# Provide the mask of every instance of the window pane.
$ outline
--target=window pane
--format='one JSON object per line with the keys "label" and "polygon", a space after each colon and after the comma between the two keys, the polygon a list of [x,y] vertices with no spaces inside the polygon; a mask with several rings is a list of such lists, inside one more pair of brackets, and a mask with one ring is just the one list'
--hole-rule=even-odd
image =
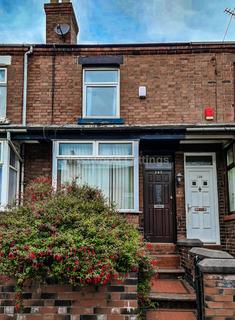
{"label": "window pane", "polygon": [[230,211],[235,211],[235,167],[228,171],[228,177],[229,193],[229,203]]}
{"label": "window pane", "polygon": [[130,143],[100,143],[99,146],[99,155],[132,155],[132,144]]}
{"label": "window pane", "polygon": [[6,111],[6,87],[2,86],[0,86],[0,118],[5,117]]}
{"label": "window pane", "polygon": [[227,152],[227,165],[229,165],[233,163],[233,148],[230,148]]}
{"label": "window pane", "polygon": [[86,116],[115,116],[117,112],[116,110],[117,100],[116,102],[117,92],[117,88],[115,87],[87,87],[86,90]]}
{"label": "window pane", "polygon": [[89,143],[60,143],[59,146],[59,155],[80,155],[80,156],[87,155],[92,155],[93,153],[93,144]]}
{"label": "window pane", "polygon": [[206,165],[211,165],[213,164],[212,160],[212,156],[186,156],[186,164],[191,166]]}
{"label": "window pane", "polygon": [[117,82],[118,80],[118,71],[116,70],[86,70],[85,73],[85,82]]}
{"label": "window pane", "polygon": [[2,69],[0,69],[0,82],[3,83],[4,82],[5,84],[6,78],[5,80],[6,74],[6,70]]}
{"label": "window pane", "polygon": [[17,164],[17,157],[15,153],[12,149],[11,147],[10,150],[10,165],[15,168],[16,168]]}
{"label": "window pane", "polygon": [[134,209],[134,162],[131,160],[81,160],[58,160],[58,172],[57,176],[58,187],[77,178],[77,183],[82,185],[87,184],[101,189],[110,202],[115,202],[118,209]]}
{"label": "window pane", "polygon": [[14,169],[10,168],[9,171],[9,195],[8,202],[10,205],[15,203],[16,199],[17,191],[17,173]]}

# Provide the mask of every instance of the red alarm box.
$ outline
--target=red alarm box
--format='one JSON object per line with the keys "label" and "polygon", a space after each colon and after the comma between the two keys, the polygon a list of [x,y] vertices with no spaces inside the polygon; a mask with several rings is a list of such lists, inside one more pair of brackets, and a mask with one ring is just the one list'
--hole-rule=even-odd
{"label": "red alarm box", "polygon": [[214,109],[210,107],[206,107],[204,110],[205,119],[208,120],[213,120],[214,118]]}

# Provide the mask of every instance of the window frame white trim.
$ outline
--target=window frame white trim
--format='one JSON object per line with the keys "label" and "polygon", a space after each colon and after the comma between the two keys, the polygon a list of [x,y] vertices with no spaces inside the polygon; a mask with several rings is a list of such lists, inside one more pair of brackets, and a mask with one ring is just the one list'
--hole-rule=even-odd
{"label": "window frame white trim", "polygon": [[4,121],[6,119],[7,109],[7,71],[8,71],[6,67],[4,67],[0,66],[0,70],[4,70],[5,72],[5,77],[4,81],[0,81],[0,87],[2,87],[6,88],[6,96],[5,98],[6,100],[5,103],[6,101],[5,106],[5,111],[4,109],[3,114],[4,115],[0,116],[0,121]]}
{"label": "window frame white trim", "polygon": [[[82,110],[82,118],[87,119],[116,119],[120,118],[120,69],[116,67],[90,67],[87,67],[83,68],[83,73],[82,78],[83,76],[82,83],[82,105],[83,103]],[[86,104],[87,100],[86,95],[86,88],[89,87],[113,87],[117,88],[116,101],[116,108],[117,108],[115,116],[89,116],[87,115]],[[85,80],[85,73],[87,70],[92,71],[117,71],[117,78],[118,76],[117,82],[96,82],[86,83]]]}
{"label": "window frame white trim", "polygon": [[12,149],[14,153],[16,153],[15,152],[7,140],[1,139],[0,138],[0,142],[1,154],[0,163],[2,167],[2,181],[0,181],[1,184],[0,211],[6,211],[7,206],[9,205],[9,178],[10,168],[14,170],[17,174],[16,189],[16,204],[20,203],[19,202],[19,192],[20,170],[20,161],[17,154],[16,155],[16,167],[11,166],[10,163],[10,150]]}
{"label": "window frame white trim", "polygon": [[[57,189],[57,184],[58,160],[65,159],[88,159],[86,160],[95,159],[114,159],[133,160],[133,165],[134,173],[133,177],[134,181],[133,180],[134,193],[133,191],[134,197],[134,209],[118,209],[119,212],[124,213],[134,213],[139,212],[139,140],[80,140],[53,140],[53,153],[52,158],[53,156],[52,171],[52,183],[55,190]],[[93,143],[94,151],[92,156],[81,156],[75,155],[77,156],[71,155],[64,156],[59,155],[59,147],[60,143],[67,143],[71,144],[82,143]],[[98,156],[98,147],[100,143],[123,144],[129,143],[132,144],[132,155],[110,155],[106,156],[104,155]]]}
{"label": "window frame white trim", "polygon": [[7,68],[5,67],[1,67],[0,65],[0,71],[3,70],[5,71],[5,77],[4,81],[0,81],[0,85],[3,86],[7,86]]}

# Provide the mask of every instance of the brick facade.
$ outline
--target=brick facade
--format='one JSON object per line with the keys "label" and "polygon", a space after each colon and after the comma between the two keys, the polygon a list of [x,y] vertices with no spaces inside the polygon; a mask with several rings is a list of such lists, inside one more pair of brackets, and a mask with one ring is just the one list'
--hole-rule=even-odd
{"label": "brick facade", "polygon": [[[146,124],[184,124],[207,123],[204,119],[204,107],[211,106],[217,111],[214,123],[234,122],[233,97],[233,60],[231,54],[221,53],[216,54],[210,53],[200,54],[192,53],[186,45],[185,50],[189,50],[188,54],[179,53],[174,55],[165,53],[164,47],[160,49],[158,53],[148,54],[147,48],[141,48],[141,56],[138,49],[134,48],[124,56],[124,63],[120,66],[121,82],[121,99],[120,103],[121,115],[127,125]],[[80,48],[71,50],[34,48],[34,52],[30,58],[29,65],[28,97],[27,110],[27,123],[32,125],[38,124],[47,125],[52,123],[60,125],[71,124],[76,124],[77,118],[82,116],[82,66],[77,63],[79,56],[88,55],[122,54],[121,48],[106,49],[96,48],[92,50]],[[20,115],[22,96],[23,55],[24,51],[22,49],[22,55],[14,58],[12,64],[9,68],[8,87],[8,117],[12,124],[20,124]],[[147,85],[147,99],[139,99],[137,88],[141,85]],[[53,54],[55,58],[54,106],[52,106],[52,92]],[[215,75],[215,68],[212,62],[216,56],[217,62],[217,75]],[[4,48],[0,48],[0,54],[4,54]],[[11,89],[16,85],[16,90]]]}
{"label": "brick facade", "polygon": [[34,319],[47,320],[57,319],[64,320],[136,320],[138,311],[137,298],[137,274],[129,273],[121,283],[114,281],[108,285],[99,287],[92,286],[84,288],[65,285],[52,284],[46,285],[41,285],[31,282],[24,286],[23,293],[23,312],[17,314],[15,295],[15,289],[14,282],[10,280],[4,281],[4,285],[0,285],[1,293],[0,292],[1,299],[0,320],[12,319],[25,320],[36,320]]}
{"label": "brick facade", "polygon": [[[234,125],[234,76],[235,44],[210,43],[204,44],[197,43],[124,45],[75,45],[76,23],[71,3],[64,1],[60,3],[56,0],[45,6],[47,18],[47,45],[34,45],[33,52],[29,57],[28,70],[26,129],[22,125],[23,70],[24,55],[29,47],[19,45],[14,46],[0,45],[0,55],[12,55],[12,63],[8,68],[7,99],[7,117],[10,122],[9,126],[1,126],[2,139],[6,139],[6,130],[23,129],[22,137],[17,137],[21,142],[22,152],[24,159],[24,186],[38,175],[52,176],[52,139],[60,137],[68,139],[84,139],[89,129],[96,129],[97,134],[109,139],[116,129],[118,139],[138,139],[140,143],[140,157],[146,144],[145,133],[140,132],[133,138],[130,132],[133,128],[161,128],[149,135],[153,142],[151,154],[161,154],[161,147],[164,143],[164,152],[174,157],[174,175],[178,173],[184,174],[184,153],[189,147],[180,144],[181,140],[187,140],[188,128],[202,126],[209,130],[213,125],[219,128],[214,140],[224,133],[228,134],[229,130],[222,131],[223,127]],[[77,120],[82,117],[83,67],[78,61],[78,57],[91,56],[115,56],[122,55],[124,61],[120,65],[120,114],[127,132],[110,124],[77,125]],[[200,152],[209,150],[217,153],[217,168],[221,247],[235,255],[234,229],[235,219],[228,219],[227,182],[224,152],[222,148],[223,140],[219,140],[220,147],[200,143],[206,136],[200,133],[197,144],[192,144],[190,151]],[[176,188],[174,176],[173,183],[176,232],[175,240],[186,239],[185,189],[184,181]],[[139,212],[128,216],[129,221],[143,228],[144,222],[144,172],[142,163],[139,163]],[[68,23],[71,27],[70,34],[64,43],[53,31],[55,23]],[[174,138],[174,147],[168,142],[168,126],[172,129],[170,140],[182,125],[185,131],[179,139]],[[205,120],[204,109],[207,105],[215,109],[215,119],[209,122]],[[25,140],[34,140],[31,130],[41,126],[40,136],[35,138],[37,144],[25,144]],[[146,86],[147,92],[146,99],[139,99],[138,90],[140,85]],[[64,136],[58,131],[74,128],[73,137],[69,130]],[[52,130],[53,136],[48,136],[49,126],[54,126]],[[225,138],[226,143],[230,143],[233,138]],[[162,142],[158,137],[163,134]],[[57,41],[56,45],[48,44]]]}

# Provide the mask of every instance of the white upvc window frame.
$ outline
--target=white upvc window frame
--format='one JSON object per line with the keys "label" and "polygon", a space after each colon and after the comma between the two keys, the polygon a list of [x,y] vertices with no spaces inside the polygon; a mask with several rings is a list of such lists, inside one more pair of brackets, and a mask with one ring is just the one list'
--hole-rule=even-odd
{"label": "white upvc window frame", "polygon": [[[83,113],[83,118],[88,119],[115,119],[120,118],[120,69],[115,67],[95,67],[97,68],[91,67],[90,67],[83,68],[83,109],[82,107]],[[115,87],[117,88],[116,101],[116,114],[113,116],[104,116],[106,115],[100,116],[88,116],[87,113],[87,104],[86,106],[87,100],[86,94],[87,90],[86,91],[87,87]],[[88,71],[117,71],[117,82],[85,82],[85,72]]]}
{"label": "white upvc window frame", "polygon": [[3,110],[3,113],[1,117],[0,115],[0,120],[5,120],[6,118],[7,102],[7,68],[5,67],[0,66],[0,71],[3,70],[5,71],[5,77],[4,81],[0,81],[0,87],[5,87],[6,89],[6,98],[5,96],[6,101],[5,106],[5,110]]}
{"label": "white upvc window frame", "polygon": [[[133,160],[134,166],[134,179],[133,183],[134,189],[134,209],[118,209],[119,212],[128,213],[139,213],[139,140],[125,140],[120,141],[114,140],[72,140],[74,141],[68,140],[53,140],[53,161],[52,176],[52,180],[53,186],[56,191],[57,187],[57,178],[58,160],[69,159],[85,159],[90,160],[95,159],[99,160],[100,159],[114,159]],[[93,154],[87,156],[83,155],[79,156],[75,155],[59,155],[59,147],[60,143],[76,144],[77,143],[93,143]],[[132,144],[132,155],[99,155],[98,153],[99,143],[122,144]]]}
{"label": "white upvc window frame", "polygon": [[[10,155],[11,147],[8,142],[9,141],[1,139],[0,142],[1,154],[0,161],[2,168],[2,181],[0,181],[1,185],[1,194],[0,211],[6,211],[6,209],[9,204],[9,180],[10,168],[14,170],[17,174],[17,178],[16,187],[17,187],[16,192],[16,204],[20,203],[19,202],[18,195],[19,197],[19,182],[20,176],[19,172],[20,166],[20,162],[18,158],[18,155],[16,154],[17,161],[16,163],[16,167],[11,166],[10,163]],[[12,148],[13,152],[15,151]]]}

